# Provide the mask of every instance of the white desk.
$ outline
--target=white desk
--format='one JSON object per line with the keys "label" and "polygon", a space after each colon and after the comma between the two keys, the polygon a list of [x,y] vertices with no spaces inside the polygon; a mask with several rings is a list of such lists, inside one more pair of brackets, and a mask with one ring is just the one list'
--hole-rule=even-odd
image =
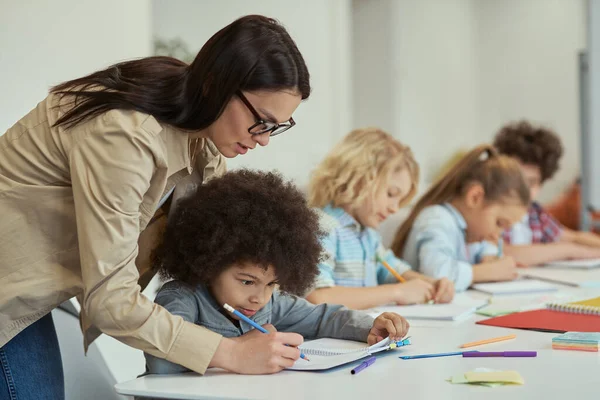
{"label": "white desk", "polygon": [[[150,376],[118,384],[114,386],[119,394],[179,399],[329,399],[360,400],[400,396],[404,399],[457,399],[480,398],[484,394],[486,399],[587,399],[598,398],[598,386],[600,382],[600,357],[597,353],[551,350],[551,338],[558,334],[475,325],[474,321],[483,317],[475,316],[459,323],[436,322],[432,324],[425,321],[412,324],[410,334],[414,344],[401,350],[387,353],[372,366],[357,375],[351,375],[350,370],[353,364],[325,373],[284,371],[275,375],[247,376],[231,374],[221,370],[209,370],[205,376],[190,374],[174,376]],[[479,350],[537,350],[539,355],[535,358],[500,358],[466,359],[459,357],[450,357],[414,360],[400,360],[399,355],[456,351],[462,343],[515,333],[518,339],[482,346]],[[517,371],[524,377],[525,385],[493,388],[451,384],[445,381],[450,376],[472,370],[480,367]],[[481,294],[468,293],[473,297]]]}
{"label": "white desk", "polygon": [[557,282],[571,286],[582,287],[591,287],[600,288],[600,268],[590,269],[591,270],[579,269],[566,269],[537,267],[533,267],[531,268],[524,268],[519,271],[520,275],[524,276],[553,282]]}

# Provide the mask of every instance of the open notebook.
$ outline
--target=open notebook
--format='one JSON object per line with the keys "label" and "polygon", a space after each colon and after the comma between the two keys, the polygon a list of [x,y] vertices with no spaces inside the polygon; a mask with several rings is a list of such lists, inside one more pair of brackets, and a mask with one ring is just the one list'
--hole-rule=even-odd
{"label": "open notebook", "polygon": [[552,292],[558,290],[558,286],[547,282],[530,279],[519,280],[506,282],[484,283],[474,284],[472,288],[479,291],[490,294],[495,295],[524,294],[529,293]]}
{"label": "open notebook", "polygon": [[587,269],[600,268],[600,259],[589,259],[585,260],[572,260],[556,261],[545,264],[545,267],[559,268],[566,269]]}
{"label": "open notebook", "polygon": [[371,346],[366,346],[364,342],[359,342],[337,339],[325,338],[315,340],[306,342],[299,347],[302,351],[311,361],[307,361],[302,359],[297,360],[293,366],[286,369],[295,370],[310,370],[314,371],[325,370],[352,362],[382,351],[388,350],[391,342],[389,338],[383,340]]}

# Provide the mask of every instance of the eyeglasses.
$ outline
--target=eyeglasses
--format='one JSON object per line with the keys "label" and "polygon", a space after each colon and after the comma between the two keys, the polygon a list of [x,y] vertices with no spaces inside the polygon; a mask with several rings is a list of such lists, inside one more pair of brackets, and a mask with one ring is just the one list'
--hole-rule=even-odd
{"label": "eyeglasses", "polygon": [[242,101],[251,112],[255,118],[256,122],[249,128],[248,127],[248,132],[253,135],[257,135],[262,134],[269,132],[271,137],[282,133],[292,128],[296,124],[292,117],[289,121],[282,123],[278,123],[262,119],[256,110],[244,95],[238,90],[236,94]]}

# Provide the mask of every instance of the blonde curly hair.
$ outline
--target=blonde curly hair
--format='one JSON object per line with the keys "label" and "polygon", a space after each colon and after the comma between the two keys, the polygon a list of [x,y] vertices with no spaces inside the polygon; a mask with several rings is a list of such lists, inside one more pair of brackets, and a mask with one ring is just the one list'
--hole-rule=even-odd
{"label": "blonde curly hair", "polygon": [[373,196],[377,191],[388,179],[390,174],[406,168],[411,178],[412,183],[411,190],[401,201],[399,206],[405,206],[416,194],[419,177],[419,168],[409,147],[400,143],[389,134],[378,128],[371,127],[354,130],[341,140],[317,167],[312,174],[308,191],[308,201],[311,206],[321,208],[331,203],[334,207],[348,207],[352,209],[359,208],[369,196]]}

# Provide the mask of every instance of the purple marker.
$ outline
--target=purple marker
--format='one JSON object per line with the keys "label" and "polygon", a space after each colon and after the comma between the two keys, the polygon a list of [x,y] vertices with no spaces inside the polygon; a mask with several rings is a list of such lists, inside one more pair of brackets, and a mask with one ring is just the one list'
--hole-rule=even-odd
{"label": "purple marker", "polygon": [[537,357],[537,351],[501,351],[499,352],[467,352],[463,353],[463,357],[471,358],[474,357]]}
{"label": "purple marker", "polygon": [[355,368],[351,370],[351,374],[356,374],[371,365],[376,361],[376,357],[374,356],[373,356],[368,359]]}

